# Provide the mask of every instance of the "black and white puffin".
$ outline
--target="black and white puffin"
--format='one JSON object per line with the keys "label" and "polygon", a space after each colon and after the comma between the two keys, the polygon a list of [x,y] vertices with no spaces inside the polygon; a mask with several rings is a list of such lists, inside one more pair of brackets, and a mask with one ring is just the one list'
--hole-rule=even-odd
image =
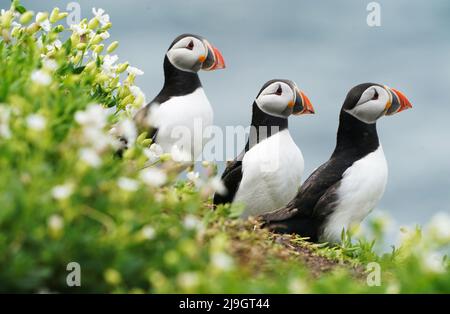
{"label": "black and white puffin", "polygon": [[251,127],[248,140],[244,150],[235,160],[228,164],[222,176],[222,180],[227,190],[225,195],[215,194],[214,199],[214,205],[235,202],[243,203],[245,207],[242,217],[255,216],[275,209],[285,204],[294,197],[299,188],[304,168],[304,160],[301,152],[291,137],[288,128],[288,117],[292,114],[297,115],[314,113],[313,107],[307,96],[299,90],[295,83],[289,80],[274,79],[265,83],[253,103]]}
{"label": "black and white puffin", "polygon": [[[208,99],[205,94],[197,72],[201,70],[209,71],[226,68],[222,53],[201,36],[189,34],[184,34],[177,37],[170,46],[164,58],[164,69],[165,81],[162,89],[152,101],[137,112],[135,120],[140,129],[149,131],[149,136],[169,154],[175,146],[193,160],[201,153],[204,144],[203,137],[203,129],[213,124],[213,110]],[[194,126],[200,125],[200,132],[194,132]]]}
{"label": "black and white puffin", "polygon": [[379,118],[385,115],[391,115],[412,107],[405,95],[399,91],[382,85],[371,83],[365,83],[353,87],[348,94],[341,109],[336,147],[329,160],[318,168],[312,174],[303,184],[295,197],[284,207],[261,216],[264,226],[277,233],[295,233],[305,237],[309,237],[312,242],[327,242],[334,243],[339,242],[343,230],[361,222],[377,204],[384,192],[387,181],[388,171],[386,160],[377,135],[376,122]]}

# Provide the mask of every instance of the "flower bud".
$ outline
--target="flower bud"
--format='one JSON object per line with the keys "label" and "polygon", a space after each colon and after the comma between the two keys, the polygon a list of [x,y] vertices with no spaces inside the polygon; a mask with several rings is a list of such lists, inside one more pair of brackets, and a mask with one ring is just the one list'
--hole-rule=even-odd
{"label": "flower bud", "polygon": [[94,37],[91,42],[91,44],[95,45],[100,43],[100,41],[101,43],[103,39],[102,36],[98,35],[94,36]]}
{"label": "flower bud", "polygon": [[96,68],[96,62],[94,61],[92,61],[88,63],[85,67],[85,71],[90,72]]}
{"label": "flower bud", "polygon": [[142,146],[147,147],[151,145],[153,141],[151,140],[153,139],[144,139],[142,142]]}
{"label": "flower bud", "polygon": [[111,53],[115,50],[116,50],[119,44],[118,41],[115,41],[109,45],[107,49],[108,54],[109,53]]}
{"label": "flower bud", "polygon": [[134,96],[130,94],[131,95],[129,95],[122,100],[119,105],[121,108],[125,108],[125,106],[133,102],[134,98]]}
{"label": "flower bud", "polygon": [[120,64],[117,68],[116,73],[118,73],[119,74],[124,72],[128,68],[129,64],[130,63],[126,62],[122,64]]}
{"label": "flower bud", "polygon": [[96,77],[96,81],[99,83],[103,83],[108,80],[109,80],[109,77],[105,74],[98,74]]}
{"label": "flower bud", "polygon": [[76,45],[76,48],[79,50],[85,50],[87,45],[84,43],[80,43]]}
{"label": "flower bud", "polygon": [[3,29],[1,33],[2,36],[4,41],[7,42],[9,42],[11,38],[10,37],[9,33],[7,29]]}
{"label": "flower bud", "polygon": [[104,31],[105,31],[109,30],[112,26],[112,23],[110,22],[106,24],[101,28],[102,33]]}
{"label": "flower bud", "polygon": [[110,82],[109,87],[112,88],[116,88],[119,82],[120,78],[118,75],[117,77],[116,77]]}
{"label": "flower bud", "polygon": [[59,14],[57,19],[60,20],[66,18],[68,16],[68,12],[64,12]]}
{"label": "flower bud", "polygon": [[14,37],[18,38],[17,37],[19,36],[20,32],[20,27],[17,27],[17,26],[13,28],[11,32],[11,36]]}
{"label": "flower bud", "polygon": [[92,30],[95,30],[99,25],[99,20],[95,17],[91,19],[88,24],[88,28]]}
{"label": "flower bud", "polygon": [[64,30],[64,26],[62,25],[58,25],[54,28],[54,32],[59,33],[63,32]]}
{"label": "flower bud", "polygon": [[74,56],[72,58],[72,63],[77,64],[81,61],[82,55],[82,53],[80,52],[78,53]]}
{"label": "flower bud", "polygon": [[103,50],[104,49],[104,45],[102,44],[98,45],[96,45],[92,47],[92,51],[96,53],[96,54],[100,54]]}
{"label": "flower bud", "polygon": [[128,87],[127,86],[123,86],[119,88],[118,95],[119,98],[123,98],[129,95],[130,93],[130,91]]}
{"label": "flower bud", "polygon": [[33,35],[35,33],[39,30],[39,25],[37,23],[33,23],[29,25],[26,30],[29,35]]}
{"label": "flower bud", "polygon": [[49,18],[50,23],[56,23],[58,21],[59,13],[59,8],[55,7],[52,11]]}
{"label": "flower bud", "polygon": [[23,13],[20,18],[19,22],[22,24],[29,24],[27,23],[31,22],[32,18],[33,18],[34,14],[32,11],[28,11],[24,13]]}
{"label": "flower bud", "polygon": [[70,38],[72,46],[77,46],[80,42],[80,37],[75,33],[73,33]]}
{"label": "flower bud", "polygon": [[36,17],[36,21],[37,23],[41,23],[45,21],[48,17],[48,13],[46,12],[39,12]]}
{"label": "flower bud", "polygon": [[10,11],[6,11],[1,17],[1,24],[3,28],[8,29],[10,28],[13,18],[13,13]]}

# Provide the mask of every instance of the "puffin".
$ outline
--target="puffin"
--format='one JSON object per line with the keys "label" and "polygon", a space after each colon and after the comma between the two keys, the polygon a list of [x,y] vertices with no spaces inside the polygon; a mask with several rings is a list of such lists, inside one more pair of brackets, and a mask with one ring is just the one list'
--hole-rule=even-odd
{"label": "puffin", "polygon": [[215,193],[213,200],[214,205],[230,203],[242,203],[245,207],[241,217],[257,216],[280,207],[294,197],[299,187],[304,169],[304,159],[301,151],[292,138],[288,129],[288,117],[292,115],[313,114],[314,109],[308,97],[297,86],[293,81],[284,79],[273,79],[263,85],[252,105],[252,117],[249,135],[244,149],[233,161],[229,162],[221,177],[226,190],[224,194]]}
{"label": "puffin", "polygon": [[385,156],[378,137],[376,123],[379,118],[392,115],[412,107],[411,103],[403,93],[387,86],[374,83],[364,83],[354,87],[348,92],[340,112],[336,146],[329,160],[316,169],[303,184],[294,198],[284,206],[280,208],[260,216],[263,226],[276,233],[297,234],[314,242],[340,243],[342,231],[360,223],[374,208],[384,193],[388,175],[388,168]]}
{"label": "puffin", "polygon": [[222,53],[206,39],[200,36],[191,34],[184,34],[176,37],[165,54],[164,63],[164,84],[161,90],[153,100],[138,111],[133,119],[141,132],[145,130],[154,143],[159,144],[165,153],[173,153],[176,148],[178,158],[186,159],[180,161],[193,161],[202,151],[204,144],[203,131],[213,123],[213,110],[200,81],[198,74],[199,70],[210,71],[226,68]]}

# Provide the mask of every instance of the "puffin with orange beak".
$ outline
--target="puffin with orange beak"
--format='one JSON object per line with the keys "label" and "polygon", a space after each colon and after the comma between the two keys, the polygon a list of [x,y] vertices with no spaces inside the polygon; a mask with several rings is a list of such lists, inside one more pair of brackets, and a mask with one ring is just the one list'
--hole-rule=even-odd
{"label": "puffin with orange beak", "polygon": [[226,191],[223,195],[216,193],[214,200],[215,205],[235,202],[245,205],[242,217],[254,216],[271,211],[285,204],[294,197],[300,185],[304,169],[304,160],[300,150],[293,140],[288,129],[288,117],[292,115],[314,114],[314,109],[308,97],[299,89],[295,83],[289,80],[276,79],[265,83],[253,103],[253,111],[249,137],[244,150],[237,158],[228,164],[222,176]]}
{"label": "puffin with orange beak", "polygon": [[[202,151],[204,143],[203,138],[203,131],[213,123],[213,110],[201,84],[198,74],[199,70],[210,71],[226,68],[222,53],[201,36],[189,34],[184,34],[177,37],[170,46],[164,58],[164,71],[165,81],[162,89],[153,100],[138,111],[135,117],[136,123],[141,131],[148,131],[149,136],[167,153],[172,153],[176,147],[179,156],[184,156],[182,161],[193,161]],[[201,132],[193,130],[195,125],[201,125]]]}
{"label": "puffin with orange beak", "polygon": [[288,204],[283,207],[261,216],[264,226],[275,232],[282,233],[296,233],[303,237],[308,237],[311,242],[328,242],[335,243],[340,241],[343,229],[348,230],[352,225],[359,224],[374,208],[383,195],[387,181],[388,169],[383,150],[378,138],[376,123],[378,119],[386,115],[391,115],[413,107],[404,94],[397,90],[383,85],[371,83],[365,83],[353,87],[348,93],[341,110],[336,146],[329,160],[314,171],[301,187],[297,194]]}

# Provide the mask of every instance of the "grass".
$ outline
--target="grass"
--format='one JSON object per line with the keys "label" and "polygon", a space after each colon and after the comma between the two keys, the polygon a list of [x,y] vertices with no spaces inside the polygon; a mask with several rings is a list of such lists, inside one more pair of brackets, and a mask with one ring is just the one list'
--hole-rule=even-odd
{"label": "grass", "polygon": [[[62,23],[66,14],[56,9],[50,13],[26,11],[16,0],[5,10],[0,19],[0,292],[8,292],[209,293],[373,293],[450,292],[449,265],[445,255],[450,243],[448,215],[442,214],[423,228],[402,230],[403,240],[392,252],[379,255],[374,249],[376,243],[344,233],[340,246],[313,245],[298,237],[273,235],[259,228],[256,221],[236,219],[240,206],[225,206],[212,211],[210,198],[215,189],[216,167],[209,163],[202,163],[205,175],[195,180],[179,180],[176,169],[180,167],[168,154],[159,155],[144,134],[138,134],[130,118],[146,99],[134,82],[138,71],[112,55],[117,43],[107,43],[111,24],[101,22],[99,17],[82,20],[79,25],[68,28]],[[70,287],[66,284],[67,264],[75,261],[81,266],[81,286]],[[114,156],[118,146],[117,137],[111,128],[126,134],[130,147],[121,159]],[[370,225],[371,238],[383,242],[384,221],[374,219]],[[380,285],[368,285],[374,274],[366,271],[374,261],[380,268]]]}

